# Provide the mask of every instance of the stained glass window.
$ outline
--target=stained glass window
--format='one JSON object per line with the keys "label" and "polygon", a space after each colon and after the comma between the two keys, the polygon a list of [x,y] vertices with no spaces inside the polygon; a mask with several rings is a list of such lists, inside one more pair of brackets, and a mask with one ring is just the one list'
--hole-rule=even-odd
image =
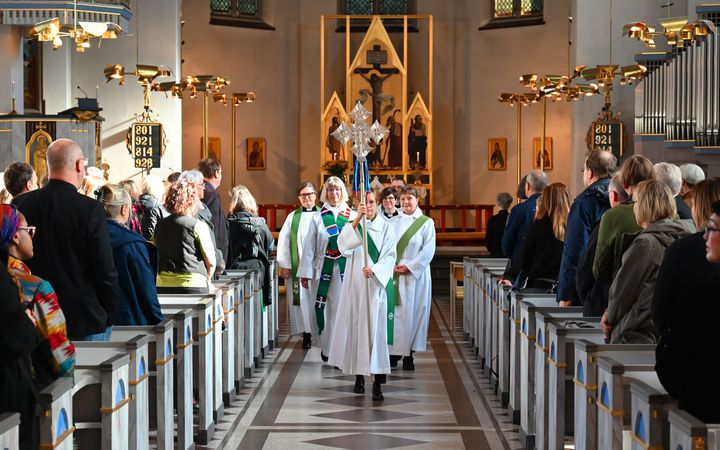
{"label": "stained glass window", "polygon": [[373,14],[373,0],[347,0],[347,14],[354,15],[369,15]]}
{"label": "stained glass window", "polygon": [[231,0],[211,0],[211,11],[214,13],[230,13],[231,4]]}
{"label": "stained glass window", "polygon": [[382,0],[380,7],[380,13],[388,15],[402,15],[407,14],[407,0]]}
{"label": "stained glass window", "polygon": [[408,0],[345,0],[345,6],[346,10],[341,12],[350,15],[371,15],[375,14],[390,15],[402,15],[409,14],[408,7]]}
{"label": "stained glass window", "polygon": [[242,27],[264,29],[275,29],[270,25],[266,24],[262,19],[262,8],[261,0],[210,0],[211,14],[210,23],[216,25],[221,25]]}
{"label": "stained glass window", "polygon": [[494,17],[509,17],[513,16],[513,6],[514,0],[495,0],[495,4]]}
{"label": "stained glass window", "polygon": [[239,14],[249,15],[252,16],[256,16],[258,12],[258,0],[237,0],[237,10]]}
{"label": "stained glass window", "polygon": [[542,14],[543,8],[543,0],[521,0],[521,15],[527,15]]}
{"label": "stained glass window", "polygon": [[542,15],[543,11],[543,0],[494,0],[493,18],[507,18],[523,16],[533,16]]}

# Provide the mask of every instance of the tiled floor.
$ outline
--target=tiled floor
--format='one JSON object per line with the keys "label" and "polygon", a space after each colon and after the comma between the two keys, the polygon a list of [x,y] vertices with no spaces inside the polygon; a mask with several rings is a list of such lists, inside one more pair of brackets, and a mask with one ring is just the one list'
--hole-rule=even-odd
{"label": "tiled floor", "polygon": [[218,435],[211,447],[254,449],[291,449],[296,450],[316,448],[369,449],[512,449],[520,447],[516,426],[512,425],[479,367],[473,353],[466,342],[461,341],[459,332],[453,335],[448,331],[446,319],[449,315],[447,299],[438,299],[433,303],[428,351],[415,354],[416,371],[395,369],[384,387],[385,402],[372,402],[369,384],[366,395],[357,395],[352,392],[354,377],[345,375],[320,360],[319,349],[301,350],[299,337],[281,338],[280,347],[264,359],[262,368],[240,393],[239,399],[218,426]]}

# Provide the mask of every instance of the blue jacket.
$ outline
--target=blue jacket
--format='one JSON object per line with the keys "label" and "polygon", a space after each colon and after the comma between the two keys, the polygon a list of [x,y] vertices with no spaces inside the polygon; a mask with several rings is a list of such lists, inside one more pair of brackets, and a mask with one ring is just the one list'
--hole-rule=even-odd
{"label": "blue jacket", "polygon": [[534,217],[537,205],[537,200],[540,195],[539,193],[531,196],[524,202],[513,207],[508,218],[502,241],[502,248],[503,252],[508,258],[517,259],[521,245],[518,246],[527,230],[534,220]]}
{"label": "blue jacket", "polygon": [[107,222],[115,266],[119,276],[120,295],[117,307],[117,316],[113,324],[118,325],[155,325],[164,319],[158,300],[155,282],[156,252],[153,246],[141,236],[112,220],[108,219]]}
{"label": "blue jacket", "polygon": [[588,242],[593,227],[600,219],[603,213],[610,208],[608,193],[608,186],[611,178],[606,178],[597,181],[589,186],[576,197],[569,212],[566,228],[566,234],[561,265],[559,275],[557,301],[571,300],[574,305],[580,305],[575,282],[576,276],[576,271],[580,257]]}

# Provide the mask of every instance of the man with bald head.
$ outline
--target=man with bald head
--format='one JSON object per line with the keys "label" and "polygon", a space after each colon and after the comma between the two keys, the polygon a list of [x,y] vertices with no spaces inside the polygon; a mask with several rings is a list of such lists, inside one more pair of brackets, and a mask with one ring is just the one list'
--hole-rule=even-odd
{"label": "man with bald head", "polygon": [[57,293],[59,302],[66,318],[68,335],[71,340],[108,340],[110,335],[110,326],[115,313],[118,277],[114,265],[104,210],[100,202],[76,192],[83,180],[87,161],[77,143],[66,139],[57,139],[47,149],[48,183],[42,188],[17,197],[13,202],[25,216],[29,225],[37,227],[34,239],[34,257],[26,262],[33,274],[50,281]]}

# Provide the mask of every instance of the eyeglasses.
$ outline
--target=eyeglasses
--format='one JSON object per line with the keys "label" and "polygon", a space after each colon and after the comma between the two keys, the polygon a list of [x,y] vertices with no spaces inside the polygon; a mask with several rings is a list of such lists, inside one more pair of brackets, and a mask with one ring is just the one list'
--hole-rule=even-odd
{"label": "eyeglasses", "polygon": [[395,201],[395,197],[393,196],[388,196],[384,198],[383,201],[390,201],[394,202]]}
{"label": "eyeglasses", "polygon": [[299,194],[299,197],[304,198],[309,198],[317,194],[315,193],[317,192],[311,192],[309,193],[303,193]]}
{"label": "eyeglasses", "polygon": [[28,233],[31,238],[35,238],[34,237],[36,230],[36,226],[29,226],[25,227],[18,227],[19,230],[24,230]]}

